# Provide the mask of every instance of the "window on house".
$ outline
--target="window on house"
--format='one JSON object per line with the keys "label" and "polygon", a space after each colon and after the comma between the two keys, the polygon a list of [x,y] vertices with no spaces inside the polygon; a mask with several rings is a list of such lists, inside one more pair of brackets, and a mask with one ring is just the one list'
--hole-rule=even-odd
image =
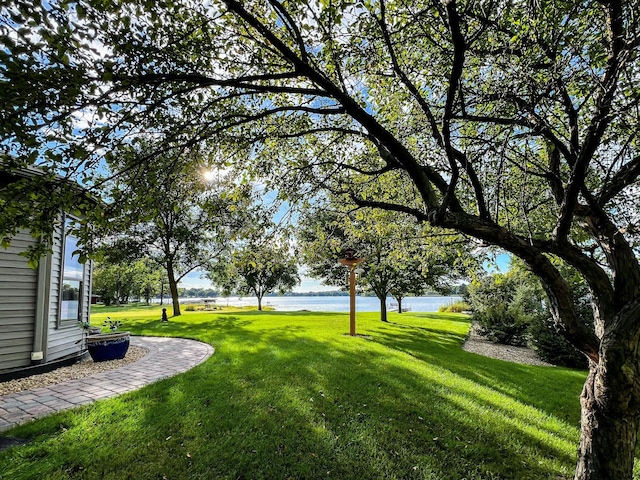
{"label": "window on house", "polygon": [[79,262],[78,255],[73,253],[77,250],[77,239],[73,236],[66,233],[69,228],[70,222],[68,219],[65,223],[65,234],[63,246],[63,262],[62,266],[59,316],[58,327],[63,322],[76,322],[81,319],[82,298],[84,271],[84,265]]}

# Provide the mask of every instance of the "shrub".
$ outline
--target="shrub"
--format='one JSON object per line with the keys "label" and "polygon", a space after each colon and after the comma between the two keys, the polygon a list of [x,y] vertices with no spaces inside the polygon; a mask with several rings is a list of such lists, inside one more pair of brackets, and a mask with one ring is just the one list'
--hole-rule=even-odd
{"label": "shrub", "polygon": [[540,318],[533,321],[530,326],[531,341],[531,345],[541,359],[552,364],[562,366],[573,368],[588,368],[588,362],[585,356],[554,330],[553,323],[551,318]]}
{"label": "shrub", "polygon": [[517,346],[522,346],[527,344],[529,337],[529,327],[534,317],[541,315],[543,308],[542,299],[531,282],[527,282],[523,272],[512,272],[506,275],[498,274],[485,278],[481,282],[472,284],[469,289],[469,301],[473,314],[472,318],[479,326],[478,333],[495,342]]}
{"label": "shrub", "polygon": [[479,325],[478,333],[497,343],[518,346],[524,346],[527,342],[527,333],[529,325],[524,320],[505,307],[497,306],[490,306],[480,312],[474,313],[473,318]]}
{"label": "shrub", "polygon": [[[576,368],[583,368],[587,366],[586,358],[559,334],[555,330],[540,282],[522,268],[515,267],[509,273],[493,275],[471,285],[468,296],[473,312],[472,320],[478,323],[478,333],[495,342],[519,346],[528,345],[544,360],[552,364]],[[560,265],[561,272],[568,284],[575,304],[576,312],[585,324],[593,329],[593,319],[588,288],[580,276],[570,268]]]}
{"label": "shrub", "polygon": [[201,304],[186,304],[184,308],[185,311],[198,311],[203,310],[205,309],[205,305]]}
{"label": "shrub", "polygon": [[[533,321],[530,327],[531,339],[531,346],[543,360],[553,364],[573,368],[588,368],[588,362],[586,357],[555,331],[551,317],[548,313],[547,315]],[[585,325],[593,330],[593,312],[591,306],[591,298],[587,285],[575,272],[568,268],[562,272],[569,285],[577,314]]]}
{"label": "shrub", "polygon": [[446,305],[439,306],[438,312],[458,313],[467,312],[471,310],[471,306],[467,302],[461,301],[453,302]]}

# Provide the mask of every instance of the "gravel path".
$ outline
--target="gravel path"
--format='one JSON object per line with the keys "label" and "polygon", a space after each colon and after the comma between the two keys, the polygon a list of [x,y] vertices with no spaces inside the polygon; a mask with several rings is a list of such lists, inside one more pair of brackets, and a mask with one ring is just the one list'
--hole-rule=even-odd
{"label": "gravel path", "polygon": [[517,363],[542,366],[554,366],[541,360],[535,352],[529,348],[512,346],[495,343],[479,335],[475,326],[471,326],[469,336],[463,346],[463,350],[473,353],[488,357]]}

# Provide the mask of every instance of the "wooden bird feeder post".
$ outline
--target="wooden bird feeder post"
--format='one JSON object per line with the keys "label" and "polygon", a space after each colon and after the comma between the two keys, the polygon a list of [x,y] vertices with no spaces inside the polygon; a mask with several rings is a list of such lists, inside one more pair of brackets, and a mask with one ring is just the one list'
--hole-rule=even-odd
{"label": "wooden bird feeder post", "polygon": [[350,336],[356,336],[356,269],[357,265],[364,261],[364,258],[356,258],[355,255],[356,251],[352,249],[347,249],[344,254],[344,258],[339,259],[338,262],[348,267],[349,268],[350,314]]}

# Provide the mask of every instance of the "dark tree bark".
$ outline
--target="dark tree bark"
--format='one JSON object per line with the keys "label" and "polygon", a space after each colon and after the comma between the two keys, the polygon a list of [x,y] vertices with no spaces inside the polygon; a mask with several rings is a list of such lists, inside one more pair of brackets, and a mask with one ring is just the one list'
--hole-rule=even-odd
{"label": "dark tree bark", "polygon": [[[638,393],[629,395],[627,372],[608,370],[601,365],[595,365],[591,368],[581,396],[581,438],[578,450],[578,460],[575,476],[575,480],[590,479],[613,480],[629,478],[633,468],[638,429],[640,422],[637,410],[633,404],[637,403]],[[602,452],[608,452],[605,456]]]}
{"label": "dark tree bark", "polygon": [[167,262],[167,271],[169,287],[172,298],[173,316],[180,316],[181,314],[179,300],[179,295],[177,282],[172,262]]}
{"label": "dark tree bark", "polygon": [[386,301],[386,293],[383,295],[377,294],[380,304],[380,320],[383,322],[388,322],[387,308]]}
{"label": "dark tree bark", "polygon": [[[599,361],[590,363],[589,375],[585,383],[581,397],[581,437],[578,453],[578,462],[575,476],[575,480],[592,479],[609,480],[631,478],[636,450],[638,429],[640,425],[640,355],[638,351],[638,339],[621,335],[619,330],[612,327],[636,324],[640,311],[639,302],[637,298],[630,307],[625,308],[614,318],[606,322],[611,328],[605,332],[601,343]],[[635,333],[639,329],[634,327]]]}
{"label": "dark tree bark", "polygon": [[258,306],[258,311],[262,311],[262,295],[257,294]]}

